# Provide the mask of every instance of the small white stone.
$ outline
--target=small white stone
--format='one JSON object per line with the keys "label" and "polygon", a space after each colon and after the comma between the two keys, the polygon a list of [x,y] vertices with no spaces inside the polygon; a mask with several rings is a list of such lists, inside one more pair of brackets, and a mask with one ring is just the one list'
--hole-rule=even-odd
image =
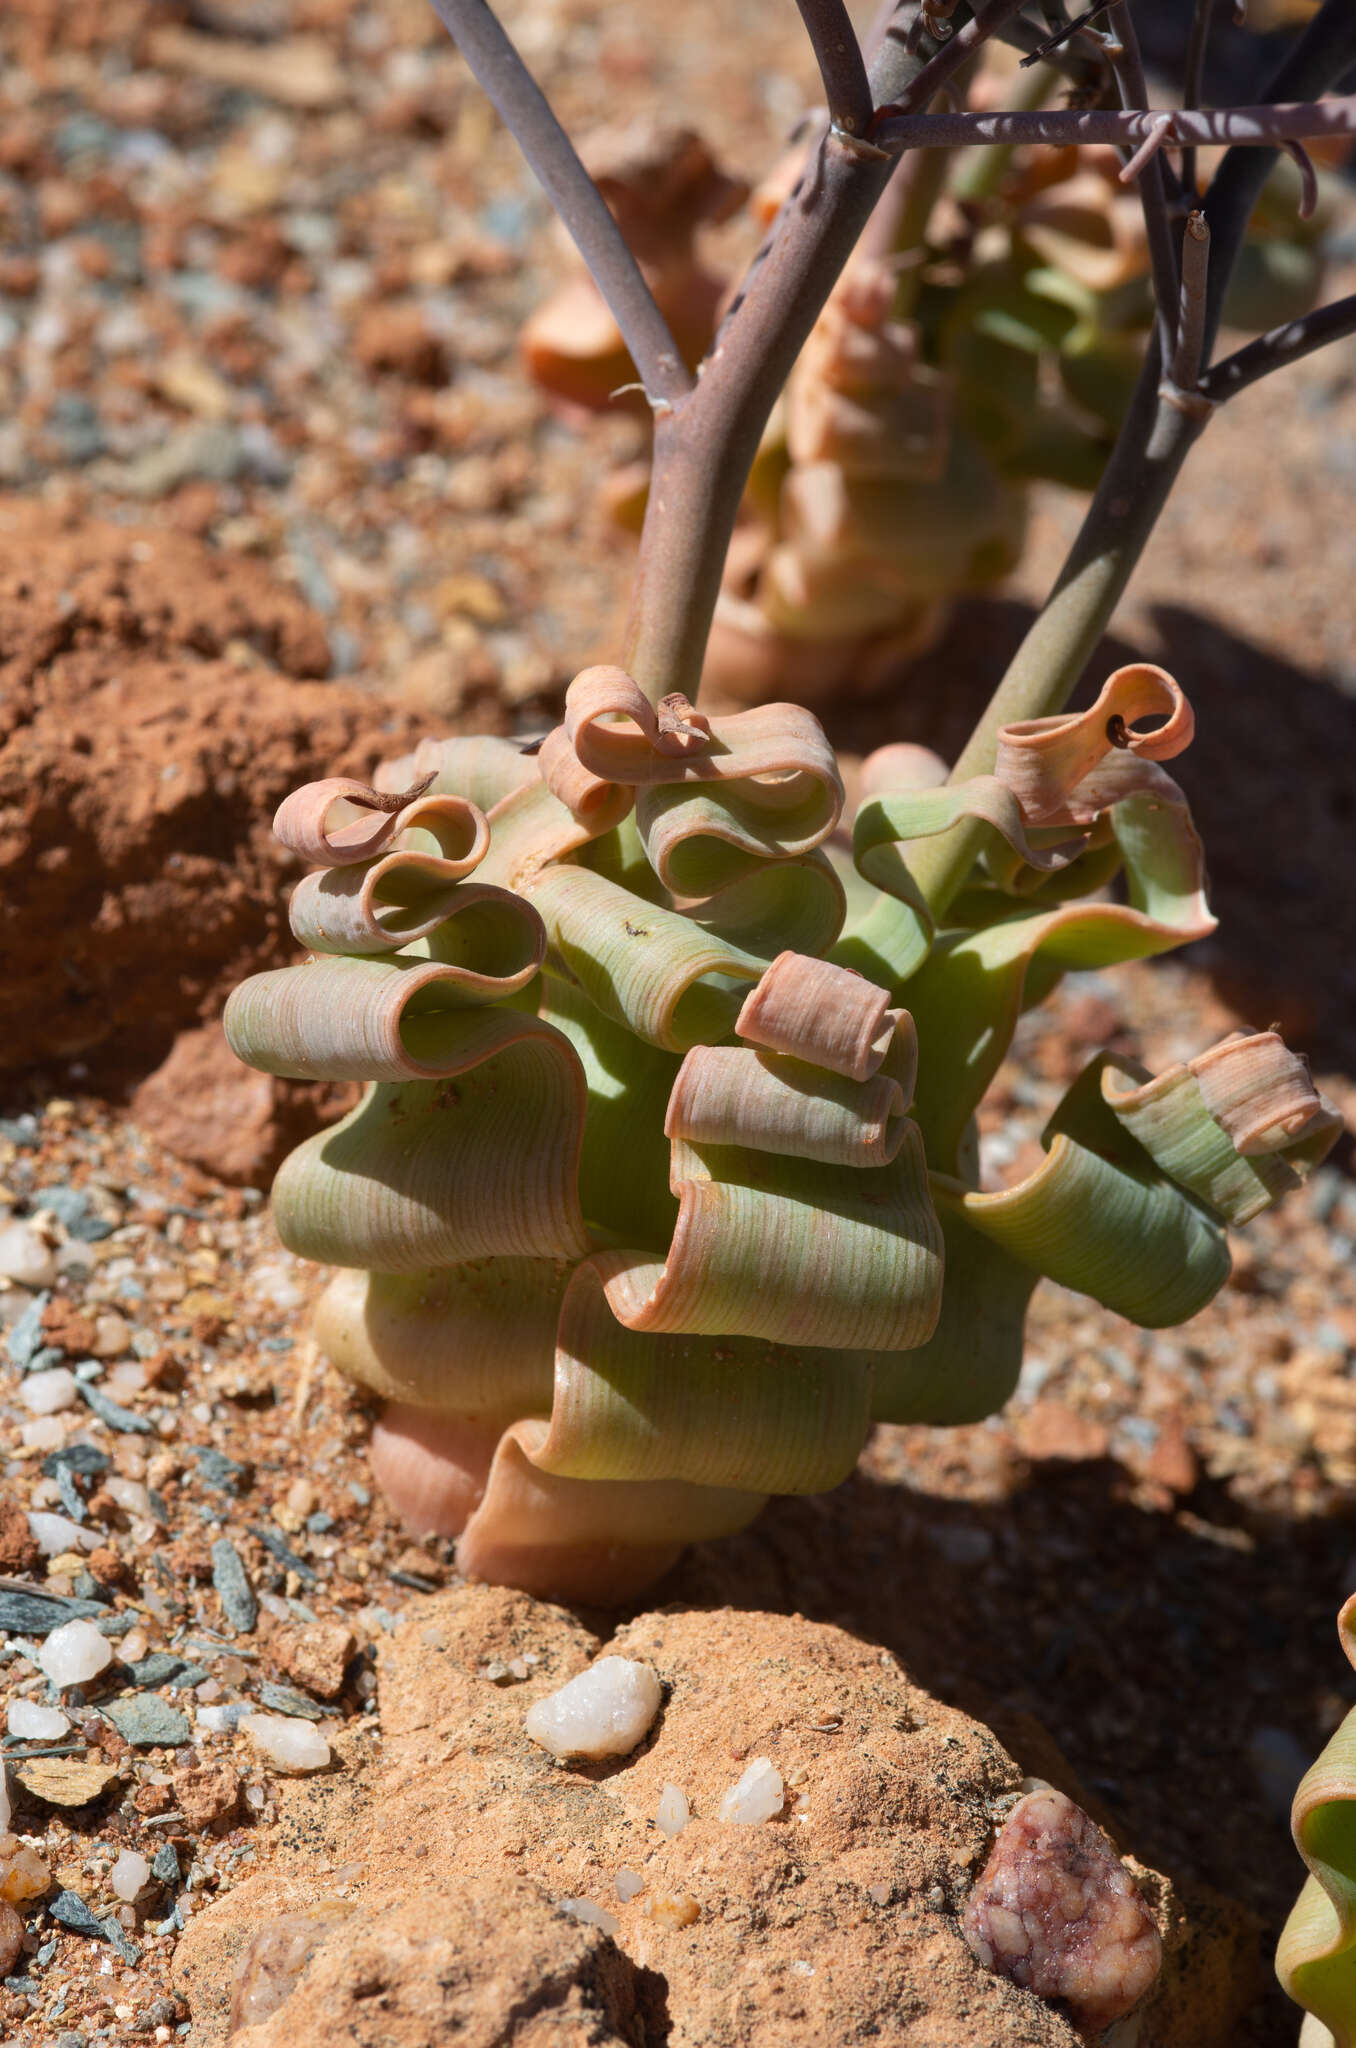
{"label": "small white stone", "polygon": [[617,1933],[620,1924],[616,1917],[587,1898],[579,1897],[567,1897],[558,1901],[559,1908],[581,1923],[598,1927],[605,1933],[611,1935]]}
{"label": "small white stone", "polygon": [[19,1400],[34,1416],[46,1416],[73,1407],[77,1400],[77,1384],[74,1374],[69,1368],[59,1366],[30,1374],[21,1381],[17,1391]]}
{"label": "small white stone", "polygon": [[119,1854],[112,1867],[110,1874],[110,1884],[115,1897],[127,1903],[133,1902],[150,1879],[150,1865],[146,1858],[131,1850],[124,1849]]}
{"label": "small white stone", "polygon": [[57,1739],[69,1730],[71,1723],[68,1716],[59,1709],[44,1706],[32,1700],[17,1698],[9,1702],[6,1713],[7,1733],[19,1739],[40,1741]]}
{"label": "small white stone", "polygon": [[666,1783],[662,1788],[655,1815],[656,1825],[665,1836],[672,1839],[682,1832],[690,1820],[690,1805],[682,1789],[671,1783]]}
{"label": "small white stone", "polygon": [[148,1383],[144,1364],[138,1359],[123,1359],[113,1366],[104,1383],[106,1390],[115,1401],[125,1404],[137,1394],[143,1391]]}
{"label": "small white stone", "polygon": [[145,1516],[151,1512],[148,1489],[142,1481],[110,1473],[102,1481],[102,1485],[117,1505],[130,1515]]}
{"label": "small white stone", "polygon": [[30,1531],[44,1556],[53,1557],[78,1549],[91,1550],[97,1546],[99,1538],[96,1532],[66,1516],[53,1512],[33,1511],[28,1516]]}
{"label": "small white stone", "polygon": [[627,1903],[644,1889],[645,1880],[640,1873],[626,1866],[621,1866],[616,1873],[614,1881],[615,1889],[620,1900]]}
{"label": "small white stone", "polygon": [[286,1716],[264,1713],[252,1713],[242,1718],[239,1725],[251,1738],[264,1757],[275,1769],[287,1774],[304,1774],[325,1768],[331,1761],[330,1746],[312,1723]]}
{"label": "small white stone", "polygon": [[113,1660],[113,1646],[89,1621],[77,1619],[61,1625],[48,1636],[38,1654],[39,1667],[52,1684],[60,1689],[86,1683],[101,1673]]}
{"label": "small white stone", "polygon": [[648,1664],[615,1656],[605,1657],[536,1704],[528,1712],[525,1723],[527,1735],[558,1758],[575,1757],[594,1759],[630,1754],[645,1737],[659,1712],[662,1698],[658,1677]]}
{"label": "small white stone", "polygon": [[58,1415],[38,1416],[20,1426],[20,1442],[25,1449],[46,1451],[60,1447],[66,1441],[66,1425]]}
{"label": "small white stone", "polygon": [[756,1758],[748,1767],[738,1781],[722,1795],[716,1817],[721,1821],[747,1825],[757,1825],[770,1820],[783,1811],[785,1791],[781,1775],[767,1758]]}
{"label": "small white stone", "polygon": [[0,1231],[0,1274],[18,1285],[36,1290],[48,1288],[56,1278],[57,1268],[51,1249],[27,1223],[13,1223]]}
{"label": "small white stone", "polygon": [[131,1328],[125,1318],[117,1312],[110,1310],[96,1316],[94,1324],[95,1336],[90,1348],[93,1356],[103,1359],[120,1358],[129,1348],[131,1341]]}

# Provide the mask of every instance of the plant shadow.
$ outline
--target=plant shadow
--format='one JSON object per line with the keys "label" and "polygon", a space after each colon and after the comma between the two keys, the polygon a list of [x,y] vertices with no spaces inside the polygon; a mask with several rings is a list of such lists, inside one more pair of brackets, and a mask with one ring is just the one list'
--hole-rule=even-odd
{"label": "plant shadow", "polygon": [[1046,1730],[1125,1846],[1151,1865],[1210,1885],[1260,1916],[1264,1992],[1242,2040],[1294,2039],[1295,2013],[1270,1979],[1270,1952],[1304,1874],[1289,1837],[1288,1804],[1294,1783],[1356,1699],[1356,1679],[1336,1643],[1335,1611],[1356,1580],[1356,1505],[1327,1519],[1244,1518],[1222,1489],[1206,1481],[1171,1514],[1148,1511],[1133,1498],[1130,1477],[1112,1460],[1015,1463],[1010,1491],[982,1502],[931,1495],[908,1483],[900,1451],[910,1431],[879,1432],[867,1464],[829,1496],[776,1500],[747,1532],[689,1552],[655,1597],[704,1609],[728,1604],[793,1613],[836,1625],[894,1652],[911,1677],[940,1698],[988,1722],[1029,1773],[1044,1775],[1039,1736]]}

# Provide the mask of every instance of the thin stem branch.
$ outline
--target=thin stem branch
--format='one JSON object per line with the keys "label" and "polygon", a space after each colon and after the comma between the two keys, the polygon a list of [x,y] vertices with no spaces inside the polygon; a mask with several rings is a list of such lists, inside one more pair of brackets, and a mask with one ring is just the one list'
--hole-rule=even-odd
{"label": "thin stem branch", "polygon": [[[728,544],[748,474],[771,407],[896,166],[895,156],[831,128],[815,140],[800,180],[741,285],[740,292],[706,360],[696,392],[656,423],[651,486],[622,654],[623,663],[653,702],[676,689],[695,699]],[[893,100],[923,74],[933,50],[929,41],[913,48],[919,0],[907,0],[883,19],[869,75],[874,100]]]}
{"label": "thin stem branch", "polygon": [[796,0],[813,49],[825,91],[831,124],[852,135],[865,134],[873,113],[873,101],[865,64],[844,0]]}
{"label": "thin stem branch", "polygon": [[[1185,62],[1182,105],[1190,110],[1199,107],[1202,98],[1205,61],[1215,0],[1195,0]],[[1196,149],[1193,145],[1183,149],[1181,165],[1182,182],[1190,197],[1198,194]]]}
{"label": "thin stem branch", "polygon": [[1158,146],[1227,145],[1274,150],[1292,139],[1356,135],[1356,94],[1323,100],[1204,110],[1049,109],[1032,112],[969,112],[891,115],[877,124],[870,139],[887,150],[948,147],[984,143],[1004,145],[1043,144],[1104,144],[1135,146],[1157,137]]}
{"label": "thin stem branch", "polygon": [[[1208,406],[1184,408],[1159,392],[1162,363],[1155,333],[1105,472],[1049,599],[1033,623],[951,775],[954,782],[991,769],[1001,725],[1062,710],[1108,624],[1179,472],[1210,414]],[[1220,305],[1271,157],[1264,148],[1231,149],[1213,180],[1206,207],[1212,238],[1204,347],[1209,348]],[[1274,113],[1285,101],[1330,90],[1356,60],[1356,11],[1349,0],[1326,0],[1271,82],[1268,108]],[[921,845],[911,866],[939,921],[985,844],[987,828],[968,823]]]}
{"label": "thin stem branch", "polygon": [[1297,361],[1336,340],[1356,334],[1356,294],[1351,294],[1302,318],[1270,330],[1211,368],[1200,381],[1200,389],[1209,400],[1219,403],[1279,369]]}
{"label": "thin stem branch", "polygon": [[[1268,148],[1231,148],[1211,180],[1204,207],[1212,232],[1212,256],[1205,340],[1205,360],[1208,364],[1223,306],[1224,295],[1256,202],[1276,158]],[[1263,97],[1274,114],[1286,103],[1317,100],[1322,93],[1332,90],[1356,64],[1356,9],[1351,0],[1325,0],[1317,15],[1310,21],[1271,79]],[[1323,109],[1350,107],[1350,101],[1328,100]],[[1285,131],[1299,136],[1316,131],[1291,127]]]}
{"label": "thin stem branch", "polygon": [[[1174,342],[1180,282],[1178,264],[1170,226],[1168,193],[1163,162],[1156,143],[1145,141],[1122,170],[1123,180],[1134,176],[1138,183],[1150,258],[1160,348],[1165,361],[1170,358]],[[1139,45],[1128,0],[1118,0],[1108,9],[1109,24],[1119,44],[1119,53],[1110,58],[1123,109],[1132,110],[1148,107],[1148,89]]]}
{"label": "thin stem branch", "polygon": [[512,134],[571,236],[618,325],[651,402],[657,409],[670,406],[694,389],[694,381],[641,272],[616,223],[547,102],[486,0],[431,0],[434,9],[456,43],[476,79]]}
{"label": "thin stem branch", "polygon": [[969,21],[955,31],[928,60],[895,100],[878,101],[870,132],[872,141],[878,140],[877,129],[882,121],[897,113],[906,115],[916,108],[925,107],[943,85],[1004,25],[1019,13],[1026,0],[988,0],[988,4],[979,6]]}
{"label": "thin stem branch", "polygon": [[[1050,597],[1035,618],[1010,666],[954,767],[950,779],[955,783],[992,770],[1000,728],[1008,723],[1053,712],[1063,706],[1105,631],[1187,456],[1206,423],[1210,408],[1184,410],[1160,398],[1161,360],[1156,332],[1151,338],[1137,389],[1098,489]],[[910,852],[910,869],[939,922],[985,844],[990,828],[969,820],[946,833],[917,844]]]}
{"label": "thin stem branch", "polygon": [[1176,342],[1170,372],[1172,383],[1181,394],[1191,394],[1197,391],[1202,364],[1209,262],[1210,232],[1208,224],[1200,211],[1192,211],[1185,224],[1182,245],[1180,298],[1176,326]]}

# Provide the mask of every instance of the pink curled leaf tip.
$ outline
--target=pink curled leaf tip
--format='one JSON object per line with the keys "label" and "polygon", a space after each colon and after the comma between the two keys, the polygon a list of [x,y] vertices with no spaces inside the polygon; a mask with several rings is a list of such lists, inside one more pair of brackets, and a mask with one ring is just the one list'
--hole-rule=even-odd
{"label": "pink curled leaf tip", "polygon": [[[435,769],[406,791],[388,792],[346,777],[325,778],[301,786],[282,801],[273,818],[274,835],[292,850],[316,866],[341,866],[369,859],[395,835],[398,816],[421,797],[437,778]],[[341,807],[346,805],[367,816],[346,819]]]}
{"label": "pink curled leaf tip", "polygon": [[1335,1134],[1341,1127],[1341,1114],[1315,1089],[1306,1059],[1288,1049],[1275,1029],[1265,1032],[1235,1032],[1188,1063],[1207,1107],[1244,1158],[1284,1150],[1305,1139]]}
{"label": "pink curled leaf tip", "polygon": [[849,968],[786,950],[776,958],[745,999],[735,1026],[739,1035],[752,1045],[790,1056],[862,1083],[883,1070],[900,1081],[905,1104],[912,1101],[917,1062],[917,1039],[909,1011],[891,1007],[888,992]]}
{"label": "pink curled leaf tip", "polygon": [[[1000,730],[993,776],[1014,793],[1027,825],[1090,824],[1116,800],[1165,783],[1152,765],[1175,757],[1189,745],[1194,734],[1194,713],[1182,689],[1166,671],[1150,663],[1124,665],[1107,679],[1094,704],[1084,711],[1015,722]],[[1142,720],[1159,717],[1161,724],[1143,730]]]}

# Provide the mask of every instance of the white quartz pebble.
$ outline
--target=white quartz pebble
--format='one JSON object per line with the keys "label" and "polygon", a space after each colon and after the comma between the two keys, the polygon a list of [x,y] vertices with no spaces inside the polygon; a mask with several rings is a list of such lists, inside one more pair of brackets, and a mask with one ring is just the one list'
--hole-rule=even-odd
{"label": "white quartz pebble", "polygon": [[115,1896],[126,1903],[132,1903],[150,1879],[150,1865],[146,1858],[132,1850],[124,1849],[119,1854],[112,1867],[110,1874],[110,1883]]}
{"label": "white quartz pebble", "polygon": [[76,1377],[69,1368],[58,1366],[30,1374],[21,1381],[18,1390],[18,1398],[26,1409],[35,1416],[45,1416],[73,1407],[78,1399]]}
{"label": "white quartz pebble", "polygon": [[29,1224],[15,1223],[0,1230],[0,1275],[21,1286],[37,1290],[49,1287],[56,1277],[57,1267],[50,1248]]}
{"label": "white quartz pebble", "polygon": [[22,1424],[20,1430],[20,1440],[23,1447],[30,1450],[37,1449],[45,1451],[57,1448],[65,1442],[66,1428],[58,1415],[38,1415],[32,1421]]}
{"label": "white quartz pebble", "polygon": [[37,1660],[40,1668],[51,1683],[59,1688],[85,1684],[100,1674],[114,1658],[112,1646],[90,1621],[76,1619],[61,1625],[48,1636],[39,1651]]}
{"label": "white quartz pebble", "polygon": [[8,1705],[6,1713],[7,1732],[18,1739],[39,1741],[54,1740],[67,1733],[71,1726],[70,1718],[60,1709],[44,1706],[30,1699],[14,1698]]}
{"label": "white quartz pebble", "polygon": [[597,1926],[606,1934],[612,1935],[617,1932],[620,1924],[616,1917],[585,1897],[567,1897],[557,1901],[559,1909],[583,1924]]}
{"label": "white quartz pebble", "polygon": [[764,1823],[782,1812],[786,1792],[781,1776],[768,1758],[757,1758],[748,1767],[738,1781],[722,1795],[716,1817],[721,1821],[749,1825]]}
{"label": "white quartz pebble", "polygon": [[615,1874],[614,1883],[618,1898],[627,1903],[644,1889],[645,1881],[641,1874],[628,1866],[621,1866]]}
{"label": "white quartz pebble", "polygon": [[655,1815],[656,1825],[665,1836],[672,1839],[683,1831],[690,1819],[690,1807],[686,1796],[679,1786],[667,1782],[662,1788]]}
{"label": "white quartz pebble", "polygon": [[331,1761],[330,1747],[313,1723],[288,1716],[265,1713],[250,1713],[241,1718],[239,1725],[251,1738],[267,1762],[280,1772],[299,1775],[325,1768]]}
{"label": "white quartz pebble", "polygon": [[100,1538],[96,1532],[66,1516],[54,1512],[34,1511],[28,1514],[30,1532],[45,1557],[53,1557],[79,1549],[94,1549]]}
{"label": "white quartz pebble", "polygon": [[111,1473],[102,1480],[102,1485],[117,1505],[130,1515],[147,1515],[150,1511],[149,1492],[144,1482]]}
{"label": "white quartz pebble", "polygon": [[534,1704],[526,1716],[526,1734],[558,1758],[574,1757],[594,1759],[630,1754],[645,1737],[659,1712],[662,1697],[658,1678],[648,1664],[615,1656],[604,1657],[556,1691]]}

